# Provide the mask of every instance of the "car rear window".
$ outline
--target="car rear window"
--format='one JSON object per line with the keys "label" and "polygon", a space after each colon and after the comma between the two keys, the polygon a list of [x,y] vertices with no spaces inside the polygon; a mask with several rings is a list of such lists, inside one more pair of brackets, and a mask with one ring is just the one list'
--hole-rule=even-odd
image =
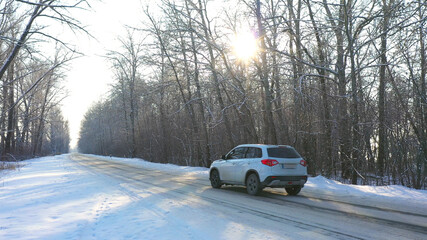
{"label": "car rear window", "polygon": [[298,152],[294,149],[290,147],[277,147],[273,148],[267,148],[267,150],[269,157],[280,158],[301,158],[301,157]]}

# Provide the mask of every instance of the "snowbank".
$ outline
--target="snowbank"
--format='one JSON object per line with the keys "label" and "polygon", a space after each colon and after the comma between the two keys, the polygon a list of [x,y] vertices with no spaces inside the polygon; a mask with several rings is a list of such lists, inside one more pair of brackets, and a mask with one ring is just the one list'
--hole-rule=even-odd
{"label": "snowbank", "polygon": [[123,158],[103,156],[93,155],[87,154],[90,156],[101,158],[107,160],[120,162],[128,164],[132,164],[138,166],[139,166],[150,169],[157,170],[173,172],[177,172],[190,174],[202,176],[208,176],[208,174],[209,168],[199,167],[180,166],[172,164],[164,164],[151,162],[138,158]]}

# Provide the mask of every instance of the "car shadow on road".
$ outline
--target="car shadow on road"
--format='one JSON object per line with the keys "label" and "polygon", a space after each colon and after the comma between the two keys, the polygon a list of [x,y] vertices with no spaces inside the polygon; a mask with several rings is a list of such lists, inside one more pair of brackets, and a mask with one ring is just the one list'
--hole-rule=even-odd
{"label": "car shadow on road", "polygon": [[[259,195],[252,197],[285,197],[289,198],[300,197],[302,196],[291,196],[286,193],[284,189],[270,188],[265,188],[267,189],[263,189]],[[252,196],[248,194],[246,188],[241,186],[222,186],[221,189],[217,189],[219,190],[223,190],[231,192],[235,192],[241,194],[245,194],[249,196]]]}

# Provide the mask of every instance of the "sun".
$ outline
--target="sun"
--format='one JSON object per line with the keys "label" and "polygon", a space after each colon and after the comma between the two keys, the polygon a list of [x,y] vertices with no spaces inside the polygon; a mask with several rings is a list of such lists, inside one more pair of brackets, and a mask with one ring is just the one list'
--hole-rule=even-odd
{"label": "sun", "polygon": [[253,33],[249,31],[242,31],[244,32],[236,33],[234,36],[233,42],[232,44],[234,53],[237,58],[244,61],[247,61],[254,57],[256,53],[258,50],[257,41]]}

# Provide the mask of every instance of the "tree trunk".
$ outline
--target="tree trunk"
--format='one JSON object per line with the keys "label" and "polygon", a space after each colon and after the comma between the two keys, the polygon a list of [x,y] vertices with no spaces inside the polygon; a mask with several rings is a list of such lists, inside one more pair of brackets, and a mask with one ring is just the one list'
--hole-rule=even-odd
{"label": "tree trunk", "polygon": [[12,63],[14,59],[22,47],[25,43],[27,39],[28,34],[30,34],[30,32],[32,25],[34,21],[47,7],[48,6],[36,5],[35,5],[34,9],[30,18],[25,28],[16,44],[13,49],[10,53],[0,69],[0,79],[2,79],[6,71]]}
{"label": "tree trunk", "polygon": [[14,99],[14,72],[13,63],[12,65],[8,70],[7,79],[8,77],[8,84],[7,84],[9,89],[8,102],[8,107],[7,130],[5,142],[5,151],[4,149],[5,154],[9,154],[13,153],[12,144],[12,143],[14,136],[14,126],[13,126],[15,114]]}
{"label": "tree trunk", "polygon": [[383,0],[383,21],[381,33],[380,64],[379,84],[378,93],[378,106],[379,116],[378,120],[379,122],[378,149],[378,158],[377,162],[378,174],[383,177],[384,173],[384,166],[387,160],[387,155],[388,149],[387,145],[386,122],[386,93],[385,89],[386,83],[386,70],[387,60],[386,56],[387,48],[387,34],[389,19],[389,8],[386,0]]}
{"label": "tree trunk", "polygon": [[[202,120],[202,129],[205,147],[205,158],[199,162],[199,165],[209,167],[211,162],[211,152],[209,139],[208,126],[207,120],[205,116],[205,110],[202,97],[199,76],[199,69],[196,43],[193,31],[190,31],[191,45],[192,52],[193,56],[194,66],[194,80],[196,87],[196,91],[197,103],[199,107],[199,113]],[[192,30],[193,28],[193,21],[190,17],[188,21],[189,29]],[[188,1],[185,2],[186,9],[188,16],[191,16],[190,9],[189,11]]]}
{"label": "tree trunk", "polygon": [[323,4],[328,16],[331,25],[334,30],[336,39],[336,45],[337,57],[336,64],[338,83],[339,104],[338,111],[338,122],[340,154],[341,172],[342,177],[349,180],[351,165],[350,167],[351,147],[351,134],[349,126],[347,95],[346,83],[345,62],[344,35],[343,37],[344,14],[345,8],[344,6],[345,2],[344,0],[340,0],[339,14],[338,19],[338,24],[332,19],[337,19],[332,14],[330,10],[328,5],[327,0],[323,0]]}
{"label": "tree trunk", "polygon": [[[421,69],[420,84],[420,93],[417,101],[419,106],[419,117],[421,133],[419,134],[422,136],[421,143],[422,146],[427,146],[427,102],[426,85],[427,63],[427,58],[426,54],[425,41],[426,37],[425,30],[426,20],[422,10],[423,6],[421,5],[421,1],[418,1],[418,7],[419,19],[423,21],[419,29],[420,54],[421,58],[420,65]],[[420,189],[426,184],[424,180],[427,174],[427,149],[425,149],[424,154],[417,158],[418,180],[420,181],[417,187]]]}
{"label": "tree trunk", "polygon": [[136,157],[136,152],[137,146],[136,141],[136,137],[135,120],[137,115],[138,107],[136,103],[137,101],[135,94],[135,88],[136,78],[138,63],[138,54],[135,50],[135,45],[134,47],[133,39],[130,39],[130,53],[131,53],[130,57],[131,63],[130,61],[131,69],[131,79],[128,79],[129,83],[130,97],[130,109],[131,131],[131,156],[132,158]]}
{"label": "tree trunk", "polygon": [[47,107],[48,102],[48,98],[50,91],[52,78],[51,74],[47,76],[48,79],[46,87],[44,96],[41,107],[41,113],[39,117],[39,123],[35,133],[35,141],[33,144],[33,148],[32,153],[33,157],[40,153],[41,153],[43,141],[44,129],[45,118],[45,114]]}
{"label": "tree trunk", "polygon": [[221,94],[219,78],[216,67],[216,61],[212,46],[209,42],[213,42],[212,36],[210,32],[210,28],[207,17],[206,10],[206,6],[203,5],[201,0],[198,0],[199,6],[198,11],[201,19],[205,37],[207,41],[207,45],[209,54],[210,66],[212,72],[212,76],[217,99],[223,115],[226,128],[226,132],[225,134],[229,144],[233,146],[235,145],[233,137],[233,134],[230,122],[224,102]]}
{"label": "tree trunk", "polygon": [[264,143],[269,144],[277,144],[277,140],[275,124],[274,122],[272,108],[272,94],[270,89],[269,80],[269,76],[268,72],[269,72],[267,60],[267,48],[265,40],[265,31],[262,20],[260,5],[260,0],[257,0],[256,4],[256,12],[258,32],[261,48],[261,67],[260,76],[264,92],[264,102],[265,106],[264,117],[265,121],[264,126],[265,130],[264,131]]}
{"label": "tree trunk", "polygon": [[[128,146],[131,143],[130,138],[130,128],[129,126],[127,109],[126,90],[124,82],[125,80],[123,76],[120,76],[119,83],[120,81],[121,92],[122,108],[125,126],[126,134],[126,140]],[[127,155],[129,153],[126,153],[126,157]]]}
{"label": "tree trunk", "polygon": [[317,26],[316,22],[314,19],[314,14],[311,8],[310,1],[307,1],[307,5],[309,12],[310,19],[312,23],[315,33],[317,48],[317,54],[319,58],[319,63],[320,68],[317,68],[319,75],[321,91],[322,107],[323,105],[321,119],[322,119],[324,131],[324,137],[322,138],[323,146],[325,150],[324,154],[321,153],[321,159],[322,171],[326,171],[326,176],[331,176],[332,172],[335,167],[335,163],[334,159],[332,155],[331,134],[332,130],[331,123],[331,119],[328,98],[328,92],[327,88],[326,81],[327,74],[325,68],[327,67],[326,58],[324,52],[324,45],[322,42],[320,35],[320,30]]}
{"label": "tree trunk", "polygon": [[181,51],[183,57],[184,63],[184,76],[186,77],[187,81],[187,82],[186,86],[188,103],[185,103],[188,105],[190,118],[191,118],[191,128],[194,134],[193,133],[192,145],[194,145],[196,164],[204,163],[203,162],[201,152],[200,137],[199,128],[194,109],[193,104],[190,102],[194,99],[192,99],[191,85],[191,79],[188,61],[187,56],[185,49],[186,49],[185,42],[181,32],[179,32],[180,37]]}
{"label": "tree trunk", "polygon": [[361,137],[359,127],[359,113],[358,107],[359,103],[358,94],[358,87],[356,71],[355,50],[353,35],[352,14],[352,0],[346,3],[346,8],[344,12],[345,25],[348,44],[348,49],[350,57],[351,70],[350,74],[352,90],[351,116],[352,122],[352,139],[351,164],[351,178],[352,184],[357,184],[359,164],[360,160],[360,151],[361,153],[360,144],[360,139]]}

